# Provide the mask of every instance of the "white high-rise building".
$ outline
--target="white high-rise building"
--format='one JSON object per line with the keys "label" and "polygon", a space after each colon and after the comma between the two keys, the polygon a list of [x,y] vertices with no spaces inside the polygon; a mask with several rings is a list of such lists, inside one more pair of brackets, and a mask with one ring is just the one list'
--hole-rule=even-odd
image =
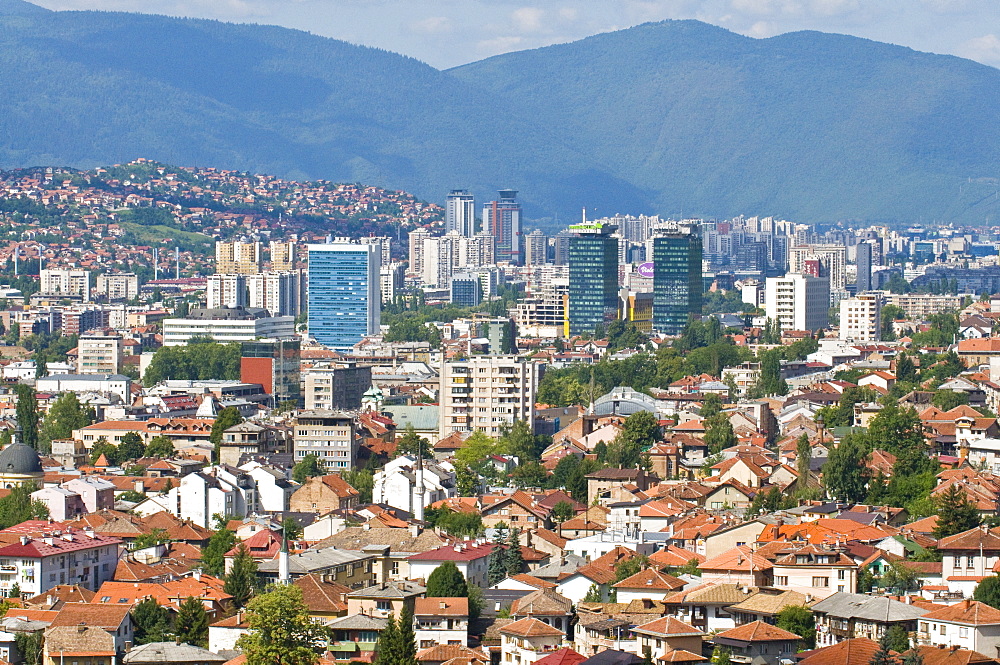
{"label": "white high-rise building", "polygon": [[388,265],[391,261],[391,255],[392,239],[389,237],[363,237],[359,239],[359,242],[363,244],[372,244],[378,246],[380,249],[380,255],[381,265]]}
{"label": "white high-rise building", "polygon": [[783,331],[796,330],[802,331],[824,329],[828,324],[830,286],[827,278],[794,273],[790,273],[782,277],[771,277],[766,279],[765,294],[765,310],[767,318],[777,321]]}
{"label": "white high-rise building", "polygon": [[228,307],[232,308],[248,306],[247,275],[239,274],[216,274],[208,276],[206,287],[206,304],[209,309]]}
{"label": "white high-rise building", "polygon": [[304,275],[300,269],[288,272],[269,272],[246,276],[246,285],[249,307],[266,309],[274,316],[298,316],[302,309],[302,300]]}
{"label": "white high-rise building", "polygon": [[76,295],[81,296],[85,302],[90,301],[90,271],[86,270],[60,269],[42,269],[40,273],[40,292],[44,294],[53,294]]}
{"label": "white high-rise building", "polygon": [[845,341],[860,342],[874,342],[880,340],[881,328],[881,309],[883,304],[881,295],[876,293],[866,293],[853,298],[841,300],[839,313],[840,338]]}
{"label": "white high-rise building", "polygon": [[789,272],[794,273],[808,273],[807,262],[812,259],[820,261],[821,269],[820,277],[828,277],[831,292],[840,292],[846,287],[846,262],[847,250],[846,246],[827,244],[810,244],[812,245],[793,246],[789,252]]}
{"label": "white high-rise building", "polygon": [[418,276],[422,275],[423,271],[424,244],[427,239],[431,237],[429,231],[421,227],[410,232],[408,237],[409,249],[408,258],[409,256],[409,273]]}
{"label": "white high-rise building", "polygon": [[446,232],[455,231],[466,238],[475,235],[475,203],[474,196],[466,190],[452,190],[446,200]]}
{"label": "white high-rise building", "polygon": [[547,262],[548,242],[548,237],[537,228],[525,237],[525,265],[530,266],[543,265]]}
{"label": "white high-rise building", "polygon": [[440,378],[439,436],[443,438],[454,432],[470,432],[478,430],[493,436],[500,434],[502,429],[517,420],[523,420],[533,427],[534,409],[539,379],[538,364],[512,356],[472,356],[468,360],[442,363]]}
{"label": "white high-rise building", "polygon": [[424,242],[423,259],[423,270],[421,278],[424,285],[442,288],[447,288],[450,284],[451,275],[459,264],[459,253],[461,237],[453,230],[443,236],[427,238]]}

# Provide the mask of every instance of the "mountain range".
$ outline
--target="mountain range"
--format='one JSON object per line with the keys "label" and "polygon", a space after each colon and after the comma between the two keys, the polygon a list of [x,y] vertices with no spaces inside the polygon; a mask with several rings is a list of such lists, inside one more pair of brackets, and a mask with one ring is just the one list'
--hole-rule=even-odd
{"label": "mountain range", "polygon": [[20,0],[0,0],[0,168],[51,165],[85,168],[145,157],[169,163],[232,168],[293,178],[361,182],[405,190],[440,203],[451,188],[469,188],[484,202],[500,188],[519,189],[529,217],[550,228],[576,219],[582,206],[599,216],[618,212],[692,216],[773,215],[804,222],[866,221],[987,223],[998,219],[1000,179],[1000,70],[969,61],[842,35],[806,31],[758,40],[695,21],[667,21],[594,36],[580,41],[502,55],[443,72],[403,55],[277,27],[113,12],[52,12]]}

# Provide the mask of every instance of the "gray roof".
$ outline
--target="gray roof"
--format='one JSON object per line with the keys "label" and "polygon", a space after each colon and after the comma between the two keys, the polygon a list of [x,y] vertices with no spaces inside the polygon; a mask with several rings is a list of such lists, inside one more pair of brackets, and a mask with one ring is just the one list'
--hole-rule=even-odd
{"label": "gray roof", "polygon": [[838,592],[812,606],[813,611],[840,618],[853,618],[886,623],[887,622],[912,621],[926,614],[926,608],[921,608],[884,597],[872,596],[843,592]]}
{"label": "gray roof", "polygon": [[555,579],[559,577],[561,573],[572,574],[588,562],[585,558],[574,554],[567,554],[554,559],[551,563],[531,571],[531,575],[543,579]]}
{"label": "gray roof", "polygon": [[43,473],[39,455],[33,448],[23,443],[17,442],[6,446],[0,453],[0,473],[11,474],[39,474]]}
{"label": "gray roof", "polygon": [[381,618],[373,617],[363,614],[358,614],[335,619],[327,624],[328,628],[340,630],[371,630],[380,631],[386,628],[388,622],[388,618]]}
{"label": "gray roof", "polygon": [[403,599],[424,594],[427,588],[412,582],[400,581],[374,585],[349,593],[348,597],[360,598],[393,599]]}
{"label": "gray roof", "polygon": [[154,642],[135,647],[123,657],[123,662],[127,664],[142,663],[188,663],[225,662],[227,658],[207,650],[184,643],[178,644],[171,642]]}
{"label": "gray roof", "polygon": [[[302,575],[329,569],[336,566],[349,564],[371,558],[371,555],[366,555],[356,551],[343,550],[334,548],[327,548],[318,550],[309,550],[289,556],[289,572],[293,575]],[[260,562],[258,570],[265,573],[278,573],[278,558]]]}
{"label": "gray roof", "polygon": [[418,431],[424,431],[437,430],[439,426],[439,405],[393,405],[383,407],[382,411],[390,417],[397,426],[397,430],[402,429],[411,424]]}
{"label": "gray roof", "polygon": [[87,381],[91,382],[112,381],[132,381],[129,377],[119,374],[56,374],[45,377],[41,377],[38,381],[43,383],[50,381]]}

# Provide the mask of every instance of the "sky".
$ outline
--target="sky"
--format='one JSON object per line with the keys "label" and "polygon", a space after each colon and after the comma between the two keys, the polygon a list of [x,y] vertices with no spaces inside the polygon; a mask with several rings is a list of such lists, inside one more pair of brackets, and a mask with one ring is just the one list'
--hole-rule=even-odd
{"label": "sky", "polygon": [[56,10],[101,10],[128,11],[216,19],[233,22],[274,24],[405,54],[442,69],[503,53],[577,40],[591,35],[664,19],[697,19],[752,37],[764,38],[801,29],[848,34],[909,47],[919,50],[965,57],[1000,68],[1000,0],[490,0],[32,0],[37,4]]}

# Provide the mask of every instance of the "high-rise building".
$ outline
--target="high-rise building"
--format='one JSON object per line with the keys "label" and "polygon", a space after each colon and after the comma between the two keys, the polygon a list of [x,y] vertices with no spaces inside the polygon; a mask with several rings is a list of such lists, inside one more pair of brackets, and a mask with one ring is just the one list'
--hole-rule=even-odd
{"label": "high-rise building", "polygon": [[567,265],[568,261],[569,241],[572,235],[569,231],[563,230],[554,236],[553,242],[554,246],[554,252],[553,263],[556,265]]}
{"label": "high-rise building", "polygon": [[605,327],[618,316],[618,287],[619,241],[612,234],[618,227],[600,222],[584,222],[568,227],[573,234],[569,242],[569,296],[566,314],[568,336],[592,333],[599,327]]}
{"label": "high-rise building", "polygon": [[856,247],[856,264],[857,268],[856,287],[856,292],[859,294],[872,290],[872,282],[873,248],[872,244],[865,242],[860,242]]}
{"label": "high-rise building", "polygon": [[249,242],[238,241],[230,242],[218,241],[216,245],[216,272],[220,274],[255,274],[261,271],[262,266],[261,243],[253,241]]}
{"label": "high-rise building", "polygon": [[867,293],[840,301],[839,319],[840,339],[853,342],[874,342],[880,340],[881,330],[881,311],[883,303],[881,295],[876,293]]}
{"label": "high-rise building", "polygon": [[494,265],[496,261],[495,254],[495,239],[487,233],[478,233],[472,237],[466,238],[460,238],[458,264],[461,267],[477,268],[483,266]]}
{"label": "high-rise building", "polygon": [[782,277],[766,278],[765,295],[765,310],[767,318],[777,321],[782,330],[812,331],[825,328],[828,324],[830,280],[826,277],[815,277],[806,274],[790,273]]}
{"label": "high-rise building", "polygon": [[846,246],[829,244],[810,244],[792,247],[789,254],[789,270],[792,274],[805,272],[808,261],[819,260],[821,267],[821,274],[829,279],[831,294],[840,294],[846,286]]}
{"label": "high-rise building", "polygon": [[542,265],[547,263],[548,245],[548,237],[540,230],[536,229],[525,237],[525,257],[524,264],[528,266]]}
{"label": "high-rise building", "polygon": [[123,341],[121,336],[116,334],[93,333],[79,336],[78,341],[77,372],[81,374],[117,374],[120,370],[123,351]]}
{"label": "high-rise building", "polygon": [[409,259],[409,266],[408,273],[416,275],[422,275],[423,271],[423,267],[424,247],[426,239],[431,237],[428,229],[419,228],[410,232],[408,237],[409,249],[408,257]]}
{"label": "high-rise building", "polygon": [[271,395],[275,405],[285,402],[294,402],[296,406],[301,406],[300,368],[301,362],[300,342],[296,339],[262,339],[242,342],[241,365],[241,382],[262,385],[265,392]]}
{"label": "high-rise building", "polygon": [[386,265],[392,261],[391,253],[392,243],[392,238],[384,236],[380,237],[374,236],[359,237],[359,242],[363,244],[373,244],[379,247],[381,264]]}
{"label": "high-rise building", "polygon": [[246,288],[248,295],[248,306],[252,308],[265,308],[274,316],[297,316],[301,313],[304,275],[300,269],[287,272],[267,272],[245,276]]}
{"label": "high-rise building", "polygon": [[271,272],[288,272],[294,270],[295,258],[295,248],[296,246],[294,242],[288,242],[270,241]]}
{"label": "high-rise building", "polygon": [[361,407],[364,395],[372,386],[372,376],[371,367],[352,364],[345,364],[329,367],[312,368],[303,373],[305,408],[334,410],[343,409],[357,409]]}
{"label": "high-rise building", "polygon": [[247,307],[249,302],[247,286],[247,276],[240,274],[216,274],[208,276],[206,283],[206,304],[209,309]]}
{"label": "high-rise building", "polygon": [[440,237],[429,237],[424,240],[422,281],[424,285],[447,288],[450,282],[451,276],[459,262],[461,238],[456,232],[452,231]]}
{"label": "high-rise building", "polygon": [[382,303],[394,303],[398,295],[402,293],[405,282],[405,264],[402,262],[394,262],[387,264],[383,264],[380,268],[380,281],[381,297]]}
{"label": "high-rise building", "polygon": [[473,356],[466,360],[442,363],[440,379],[439,435],[442,439],[453,432],[481,431],[494,437],[518,420],[524,421],[533,428],[535,402],[539,378],[538,364],[512,356]]}
{"label": "high-rise building", "polygon": [[90,271],[86,270],[62,269],[41,269],[40,274],[40,293],[50,295],[80,296],[84,302],[90,301]]}
{"label": "high-rise building", "polygon": [[323,466],[329,471],[344,471],[353,468],[357,459],[359,443],[355,418],[351,413],[333,410],[318,409],[298,412],[293,427],[293,458],[296,463],[308,455],[315,455]]}
{"label": "high-rise building", "polygon": [[521,219],[521,204],[516,200],[517,190],[506,189],[498,191],[499,199],[487,203],[483,210],[483,227],[495,238],[495,248],[497,261],[506,261],[515,265],[521,265],[523,257]]}
{"label": "high-rise building", "polygon": [[96,286],[94,290],[97,293],[104,294],[108,301],[123,300],[131,300],[137,298],[139,292],[137,275],[131,272],[123,273],[114,272],[99,275],[96,279]]}
{"label": "high-rise building", "polygon": [[351,242],[343,238],[334,243],[308,245],[308,329],[317,342],[338,350],[349,350],[365,336],[375,334],[379,328],[381,305],[380,282],[380,252],[378,246]]}
{"label": "high-rise building", "polygon": [[445,220],[446,232],[455,231],[466,238],[475,235],[475,198],[468,190],[452,190],[446,199]]}
{"label": "high-rise building", "polygon": [[450,300],[452,304],[468,307],[479,305],[482,301],[482,290],[479,275],[474,273],[456,273],[451,277],[450,290]]}
{"label": "high-rise building", "polygon": [[681,334],[691,315],[701,315],[702,299],[704,287],[702,277],[702,247],[700,238],[694,233],[668,232],[653,238],[653,294],[653,329],[664,334]]}

